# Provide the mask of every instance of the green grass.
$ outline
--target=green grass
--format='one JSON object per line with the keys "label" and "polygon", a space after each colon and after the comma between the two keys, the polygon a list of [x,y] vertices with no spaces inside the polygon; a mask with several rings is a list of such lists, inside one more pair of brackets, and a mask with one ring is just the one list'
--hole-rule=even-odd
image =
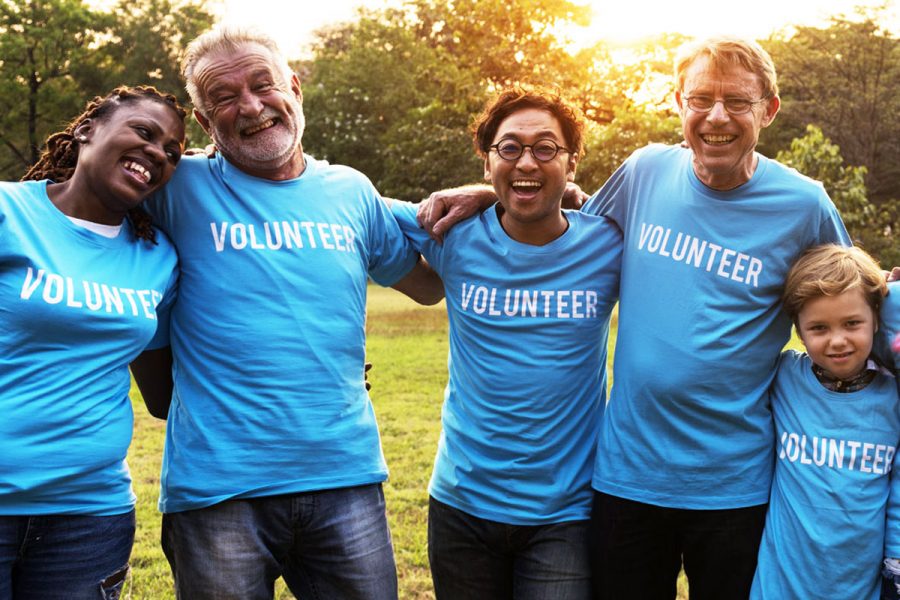
{"label": "green grass", "polygon": [[[395,291],[369,286],[367,358],[375,365],[369,375],[372,386],[371,395],[379,422],[385,455],[390,469],[390,478],[385,487],[388,515],[394,542],[398,570],[400,598],[404,600],[421,600],[434,598],[428,567],[426,544],[428,485],[440,429],[440,413],[446,376],[447,330],[444,305],[422,308]],[[130,598],[137,600],[174,600],[172,577],[160,546],[160,515],[157,510],[159,471],[166,425],[147,414],[137,391],[131,393],[135,409],[135,432],[128,458],[138,498],[137,514],[138,526],[132,558],[133,573],[129,588]],[[293,598],[280,580],[276,588],[276,598]],[[688,598],[683,575],[679,584],[679,599]],[[614,314],[613,336],[616,322]]]}

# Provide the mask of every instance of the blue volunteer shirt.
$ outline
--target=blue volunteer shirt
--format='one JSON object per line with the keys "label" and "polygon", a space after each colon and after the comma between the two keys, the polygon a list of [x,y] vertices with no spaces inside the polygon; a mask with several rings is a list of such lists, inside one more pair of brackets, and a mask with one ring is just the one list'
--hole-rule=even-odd
{"label": "blue volunteer shirt", "polygon": [[0,450],[0,515],[77,514],[107,516],[129,512],[135,501],[125,457],[132,436],[133,414],[129,398],[130,380],[128,366],[154,336],[166,306],[171,303],[177,282],[176,253],[167,238],[157,231],[158,246],[136,239],[127,221],[116,238],[106,238],[74,224],[52,204],[46,192],[48,181],[17,183],[0,182]]}
{"label": "blue volunteer shirt", "polygon": [[795,598],[843,598],[857,600],[878,600],[880,589],[880,569],[885,539],[886,508],[900,434],[900,402],[894,377],[880,373],[865,389],[842,394],[825,389],[814,376],[809,356],[793,351],[783,353],[771,393],[775,427],[775,477],[751,595],[753,600]]}
{"label": "blue volunteer shirt", "polygon": [[810,246],[829,242],[850,243],[843,224],[821,185],[761,155],[751,180],[734,190],[722,192],[705,187],[693,172],[691,151],[675,146],[651,145],[634,153],[586,205],[585,212],[607,215],[624,231],[620,308],[612,393],[603,423],[592,485],[601,492],[654,505],[696,509],[725,509],[766,503],[772,474],[772,424],[766,395],[779,353],[789,336],[790,322],[779,308],[784,275],[801,252]]}
{"label": "blue volunteer shirt", "polygon": [[278,182],[249,176],[231,165],[219,154],[216,158],[186,157],[163,192],[151,201],[149,208],[178,248],[182,269],[179,299],[172,311],[170,336],[174,360],[174,393],[168,419],[161,479],[160,509],[166,513],[205,507],[225,500],[337,488],[383,481],[387,475],[373,408],[363,383],[367,276],[384,285],[396,282],[412,268],[418,258],[370,182],[359,172],[306,157],[306,168],[299,178]]}
{"label": "blue volunteer shirt", "polygon": [[477,517],[522,526],[588,519],[591,503],[590,480],[597,436],[606,398],[606,360],[609,317],[617,298],[621,253],[621,232],[607,219],[566,211],[569,228],[562,236],[543,246],[526,245],[509,238],[500,224],[496,206],[454,227],[439,246],[416,225],[415,206],[397,202],[391,206],[405,232],[444,280],[449,326],[449,377],[442,414],[442,430],[429,491],[433,498]]}

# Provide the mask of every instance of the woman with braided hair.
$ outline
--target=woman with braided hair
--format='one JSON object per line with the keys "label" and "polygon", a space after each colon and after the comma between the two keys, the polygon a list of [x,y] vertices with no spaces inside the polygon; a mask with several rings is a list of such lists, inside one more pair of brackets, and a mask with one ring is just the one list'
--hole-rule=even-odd
{"label": "woman with braided hair", "polygon": [[166,322],[167,309],[174,296],[177,274],[175,250],[166,237],[151,227],[149,216],[138,207],[144,199],[168,182],[183,151],[185,112],[172,97],[149,87],[120,87],[88,104],[85,112],[47,140],[47,150],[19,183],[0,182],[0,570],[0,598],[18,600],[29,598],[101,599],[117,597],[127,575],[135,525],[134,496],[125,458],[133,427],[128,366]]}

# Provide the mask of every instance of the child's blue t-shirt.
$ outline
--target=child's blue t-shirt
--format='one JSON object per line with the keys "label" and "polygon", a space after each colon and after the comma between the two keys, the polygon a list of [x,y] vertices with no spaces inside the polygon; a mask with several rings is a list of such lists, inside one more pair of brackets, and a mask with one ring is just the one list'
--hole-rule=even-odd
{"label": "child's blue t-shirt", "polygon": [[177,255],[166,236],[157,231],[157,245],[137,239],[127,220],[116,238],[107,238],[74,224],[53,205],[47,194],[47,181],[0,184],[0,515],[78,514],[104,516],[127,513],[135,504],[126,457],[133,427],[128,366],[152,339],[175,293],[177,278]]}
{"label": "child's blue t-shirt", "polygon": [[751,595],[751,599],[818,598],[837,598],[857,600],[878,600],[880,589],[880,567],[884,549],[886,508],[900,434],[900,404],[895,378],[882,372],[864,389],[848,393],[832,392],[821,385],[812,371],[812,362],[806,354],[788,350],[782,356],[770,395],[776,431],[774,482]]}
{"label": "child's blue t-shirt", "polygon": [[374,410],[364,385],[366,288],[369,275],[378,283],[391,285],[408,273],[418,258],[369,180],[355,170],[306,157],[306,168],[298,178],[282,181],[259,179],[240,171],[221,156],[184,158],[166,188],[149,202],[149,210],[177,246],[182,266],[179,298],[172,310],[170,332],[174,363],[174,392],[168,418],[161,478],[160,510],[176,512],[209,506],[225,500],[330,489],[382,482],[387,476]]}
{"label": "child's blue t-shirt", "polygon": [[651,145],[634,153],[587,204],[584,211],[609,216],[624,232],[620,307],[612,392],[602,427],[592,485],[601,492],[659,506],[696,509],[723,509],[764,504],[768,498],[772,472],[772,426],[767,394],[778,356],[789,337],[790,323],[779,307],[786,271],[805,248],[824,243],[850,243],[846,230],[822,185],[760,155],[752,178],[735,190],[721,192],[706,187],[694,174],[691,151],[675,146]]}
{"label": "child's blue t-shirt", "polygon": [[449,324],[449,377],[442,414],[442,429],[429,493],[439,501],[480,518],[517,525],[536,525],[589,518],[592,495],[590,482],[597,435],[605,403],[607,339],[610,315],[617,298],[621,253],[621,232],[605,218],[567,211],[568,231],[543,247],[519,243],[504,233],[495,207],[454,227],[441,245],[434,242],[417,226],[414,205],[394,202],[393,209],[402,228],[444,281]]}

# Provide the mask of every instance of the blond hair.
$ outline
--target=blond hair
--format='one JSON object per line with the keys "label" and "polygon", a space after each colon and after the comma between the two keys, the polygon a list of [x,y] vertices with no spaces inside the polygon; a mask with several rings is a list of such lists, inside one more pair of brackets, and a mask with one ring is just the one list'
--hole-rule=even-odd
{"label": "blond hair", "polygon": [[810,300],[825,296],[836,296],[853,289],[861,289],[877,320],[883,299],[887,293],[887,287],[884,275],[878,263],[867,253],[859,248],[829,244],[813,247],[804,252],[791,268],[787,276],[782,297],[784,309],[795,324],[804,305]]}
{"label": "blond hair", "polygon": [[280,50],[276,42],[269,36],[255,29],[237,26],[221,25],[207,31],[199,36],[189,43],[182,61],[182,73],[186,81],[186,88],[194,106],[204,117],[208,117],[206,101],[195,82],[195,70],[198,63],[208,55],[223,52],[235,52],[247,44],[256,44],[265,48],[270,52],[273,62],[283,74],[285,84],[290,83],[293,72]]}
{"label": "blond hair", "polygon": [[707,56],[714,67],[720,70],[728,68],[740,67],[752,73],[758,77],[763,87],[763,98],[770,98],[778,95],[777,77],[775,67],[771,57],[757,42],[736,37],[718,36],[688,43],[680,48],[675,59],[675,69],[676,89],[682,92],[687,71],[696,59],[702,56]]}

